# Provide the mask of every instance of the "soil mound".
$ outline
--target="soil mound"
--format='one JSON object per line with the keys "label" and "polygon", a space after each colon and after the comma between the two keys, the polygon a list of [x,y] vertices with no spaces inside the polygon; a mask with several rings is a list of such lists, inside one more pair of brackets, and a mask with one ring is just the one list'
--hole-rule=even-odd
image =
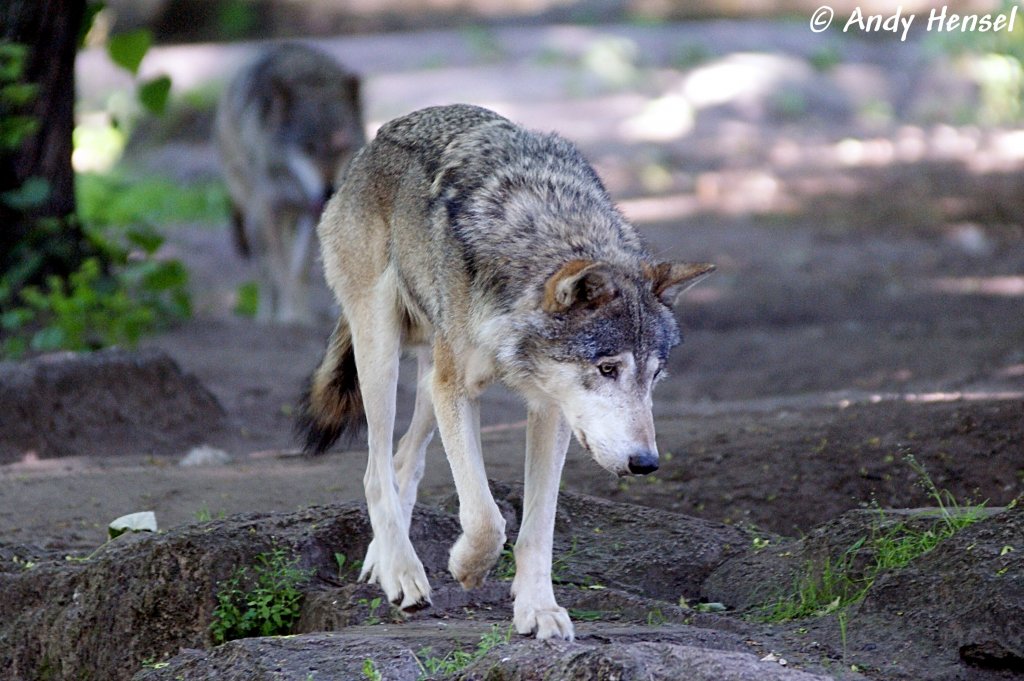
{"label": "soil mound", "polygon": [[131,351],[115,348],[89,354],[63,354],[44,356],[27,362],[0,362],[0,464],[31,458],[52,458],[74,456],[107,456],[131,453],[156,455],[181,452],[183,447],[206,441],[212,433],[224,428],[225,413],[216,399],[194,376],[184,373],[169,355],[157,350]]}

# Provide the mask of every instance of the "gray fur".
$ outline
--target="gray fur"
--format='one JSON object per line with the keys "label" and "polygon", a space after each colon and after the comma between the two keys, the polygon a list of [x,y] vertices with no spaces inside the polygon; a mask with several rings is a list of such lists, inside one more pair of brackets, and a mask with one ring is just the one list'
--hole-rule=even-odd
{"label": "gray fur", "polygon": [[[489,382],[500,379],[525,398],[527,405],[527,460],[523,518],[516,547],[514,624],[519,632],[572,639],[574,630],[565,610],[555,603],[550,576],[554,506],[564,457],[572,432],[602,466],[617,475],[655,471],[658,459],[651,413],[651,389],[670,350],[681,338],[669,304],[674,292],[714,269],[706,264],[655,263],[647,254],[636,231],[617,210],[595,172],[572,144],[557,136],[527,131],[490,111],[465,105],[424,109],[391,122],[353,160],[337,194],[328,205],[318,228],[325,271],[352,335],[343,353],[329,350],[314,376],[299,418],[309,448],[324,449],[353,419],[341,411],[356,409],[349,393],[358,386],[367,420],[369,453],[365,485],[373,536],[361,577],[379,582],[390,599],[409,609],[429,602],[430,587],[407,533],[426,448],[436,420],[458,490],[463,533],[452,549],[448,569],[467,589],[480,583],[504,547],[504,521],[487,487],[480,442],[477,397]],[[412,424],[392,456],[392,446],[399,354],[403,348],[417,348],[421,376]],[[347,376],[354,362],[360,380]]]}
{"label": "gray fur", "polygon": [[603,184],[574,145],[557,135],[529,132],[488,111],[467,105],[422,110],[384,126],[366,153],[397,160],[406,171],[405,178],[415,173],[417,187],[430,190],[416,199],[425,206],[426,220],[394,222],[393,264],[403,283],[412,318],[426,317],[435,328],[448,333],[464,322],[445,294],[456,281],[471,289],[474,308],[489,315],[509,313],[524,302],[533,303],[552,274],[571,259],[601,261],[613,266],[618,297],[612,304],[595,309],[577,309],[561,315],[525,314],[521,320],[524,333],[509,365],[501,367],[504,378],[515,382],[534,371],[533,357],[594,363],[601,357],[634,350],[645,357],[654,352],[662,361],[679,339],[675,319],[668,307],[651,292],[651,282],[641,275],[640,263],[655,264],[646,254],[636,231],[614,206]]}

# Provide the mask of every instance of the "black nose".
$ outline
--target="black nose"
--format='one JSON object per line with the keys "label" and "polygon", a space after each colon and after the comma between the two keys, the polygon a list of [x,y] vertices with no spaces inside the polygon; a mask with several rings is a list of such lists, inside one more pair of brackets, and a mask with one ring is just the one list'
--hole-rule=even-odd
{"label": "black nose", "polygon": [[658,458],[657,454],[647,451],[640,451],[631,455],[628,462],[628,468],[630,473],[636,475],[644,475],[658,470]]}

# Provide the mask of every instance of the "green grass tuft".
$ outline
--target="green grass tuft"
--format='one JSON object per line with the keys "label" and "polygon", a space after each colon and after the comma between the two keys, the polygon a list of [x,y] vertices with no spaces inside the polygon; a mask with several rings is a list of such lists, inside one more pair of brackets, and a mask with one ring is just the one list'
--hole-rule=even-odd
{"label": "green grass tuft", "polygon": [[432,648],[423,648],[417,656],[421,671],[421,678],[441,674],[445,675],[457,673],[484,656],[493,649],[509,642],[512,634],[512,628],[510,624],[505,630],[495,623],[488,633],[484,634],[473,651],[454,650],[441,658],[432,655]]}
{"label": "green grass tuft", "polygon": [[884,511],[878,509],[879,517],[869,535],[860,538],[838,556],[829,555],[819,565],[809,562],[795,581],[792,591],[761,607],[757,619],[768,622],[777,622],[838,612],[842,617],[845,629],[845,609],[863,599],[878,577],[887,571],[900,569],[935,548],[938,544],[979,520],[984,504],[973,506],[961,506],[949,491],[938,489],[925,469],[913,456],[908,456],[905,461],[918,475],[921,482],[938,508],[936,520],[922,529],[918,523],[890,522]]}

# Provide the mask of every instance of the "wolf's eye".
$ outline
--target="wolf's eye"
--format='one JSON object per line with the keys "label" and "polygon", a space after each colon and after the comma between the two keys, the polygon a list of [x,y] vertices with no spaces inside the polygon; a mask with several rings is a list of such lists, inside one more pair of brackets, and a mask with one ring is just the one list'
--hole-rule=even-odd
{"label": "wolf's eye", "polygon": [[613,379],[617,378],[619,371],[619,364],[612,362],[604,362],[598,365],[598,370],[601,375],[608,378]]}

